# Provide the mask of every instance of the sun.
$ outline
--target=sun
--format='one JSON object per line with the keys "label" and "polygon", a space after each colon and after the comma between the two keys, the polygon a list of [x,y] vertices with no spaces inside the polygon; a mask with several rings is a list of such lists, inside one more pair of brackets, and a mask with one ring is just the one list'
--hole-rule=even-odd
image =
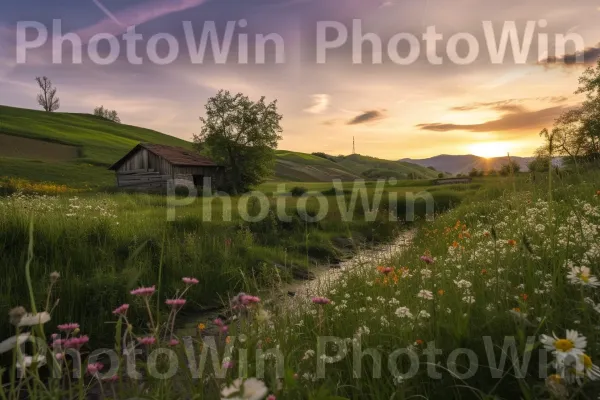
{"label": "sun", "polygon": [[495,157],[506,156],[510,150],[511,146],[505,142],[482,142],[478,143],[475,143],[469,146],[469,151],[473,154],[481,157],[488,158]]}

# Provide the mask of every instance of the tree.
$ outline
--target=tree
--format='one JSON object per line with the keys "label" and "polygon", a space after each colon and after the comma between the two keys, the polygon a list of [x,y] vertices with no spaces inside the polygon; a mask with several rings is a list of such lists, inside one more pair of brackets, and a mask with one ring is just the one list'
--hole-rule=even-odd
{"label": "tree", "polygon": [[95,107],[93,115],[98,116],[116,123],[121,123],[121,121],[116,110],[110,110],[106,109],[102,106],[98,107]]}
{"label": "tree", "polygon": [[516,162],[511,160],[507,163],[502,165],[500,168],[499,174],[503,176],[506,176],[514,174],[520,172],[521,166]]}
{"label": "tree", "polygon": [[36,77],[36,81],[40,87],[41,93],[37,97],[38,104],[43,107],[46,112],[54,112],[60,108],[60,99],[56,95],[57,90],[52,84],[51,80],[44,76],[42,77]]}
{"label": "tree", "polygon": [[194,143],[197,150],[204,152],[208,155],[218,164],[225,166],[227,176],[231,191],[236,194],[262,182],[272,173],[275,159],[275,150],[281,137],[280,121],[282,117],[277,111],[277,100],[267,104],[264,97],[255,103],[241,93],[233,95],[228,91],[220,90],[216,96],[210,98],[205,106],[207,116],[199,118],[203,125],[200,135],[194,135]]}
{"label": "tree", "polygon": [[476,177],[480,176],[480,172],[475,168],[471,168],[473,169],[470,171],[468,175],[471,177]]}
{"label": "tree", "polygon": [[442,179],[443,177],[444,179],[444,174],[443,173],[439,173],[438,176],[438,178]]}

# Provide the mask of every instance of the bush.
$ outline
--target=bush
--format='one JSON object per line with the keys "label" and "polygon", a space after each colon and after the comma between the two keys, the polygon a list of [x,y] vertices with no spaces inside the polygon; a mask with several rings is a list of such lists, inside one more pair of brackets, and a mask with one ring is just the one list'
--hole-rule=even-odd
{"label": "bush", "polygon": [[293,197],[299,197],[303,195],[308,192],[308,189],[304,187],[296,186],[297,187],[293,187],[290,192]]}

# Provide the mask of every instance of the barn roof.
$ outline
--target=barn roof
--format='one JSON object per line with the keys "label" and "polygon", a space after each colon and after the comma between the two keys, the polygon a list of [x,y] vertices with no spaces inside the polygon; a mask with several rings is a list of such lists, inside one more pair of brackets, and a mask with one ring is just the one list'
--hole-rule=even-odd
{"label": "barn roof", "polygon": [[116,170],[132,155],[137,152],[140,148],[144,148],[150,152],[164,159],[171,164],[175,166],[203,167],[208,166],[218,167],[218,165],[208,158],[200,155],[191,150],[180,147],[146,143],[140,143],[118,161],[109,168],[111,170]]}

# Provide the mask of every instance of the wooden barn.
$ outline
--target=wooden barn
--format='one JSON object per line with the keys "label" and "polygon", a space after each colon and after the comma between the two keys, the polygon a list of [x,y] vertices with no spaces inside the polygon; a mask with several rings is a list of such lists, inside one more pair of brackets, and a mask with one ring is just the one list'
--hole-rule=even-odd
{"label": "wooden barn", "polygon": [[195,186],[203,187],[205,177],[210,177],[212,189],[217,189],[223,184],[224,174],[224,169],[216,164],[211,160],[185,148],[147,143],[140,143],[108,169],[115,171],[118,187],[129,190],[153,192],[165,192],[168,180],[179,179],[191,181]]}

